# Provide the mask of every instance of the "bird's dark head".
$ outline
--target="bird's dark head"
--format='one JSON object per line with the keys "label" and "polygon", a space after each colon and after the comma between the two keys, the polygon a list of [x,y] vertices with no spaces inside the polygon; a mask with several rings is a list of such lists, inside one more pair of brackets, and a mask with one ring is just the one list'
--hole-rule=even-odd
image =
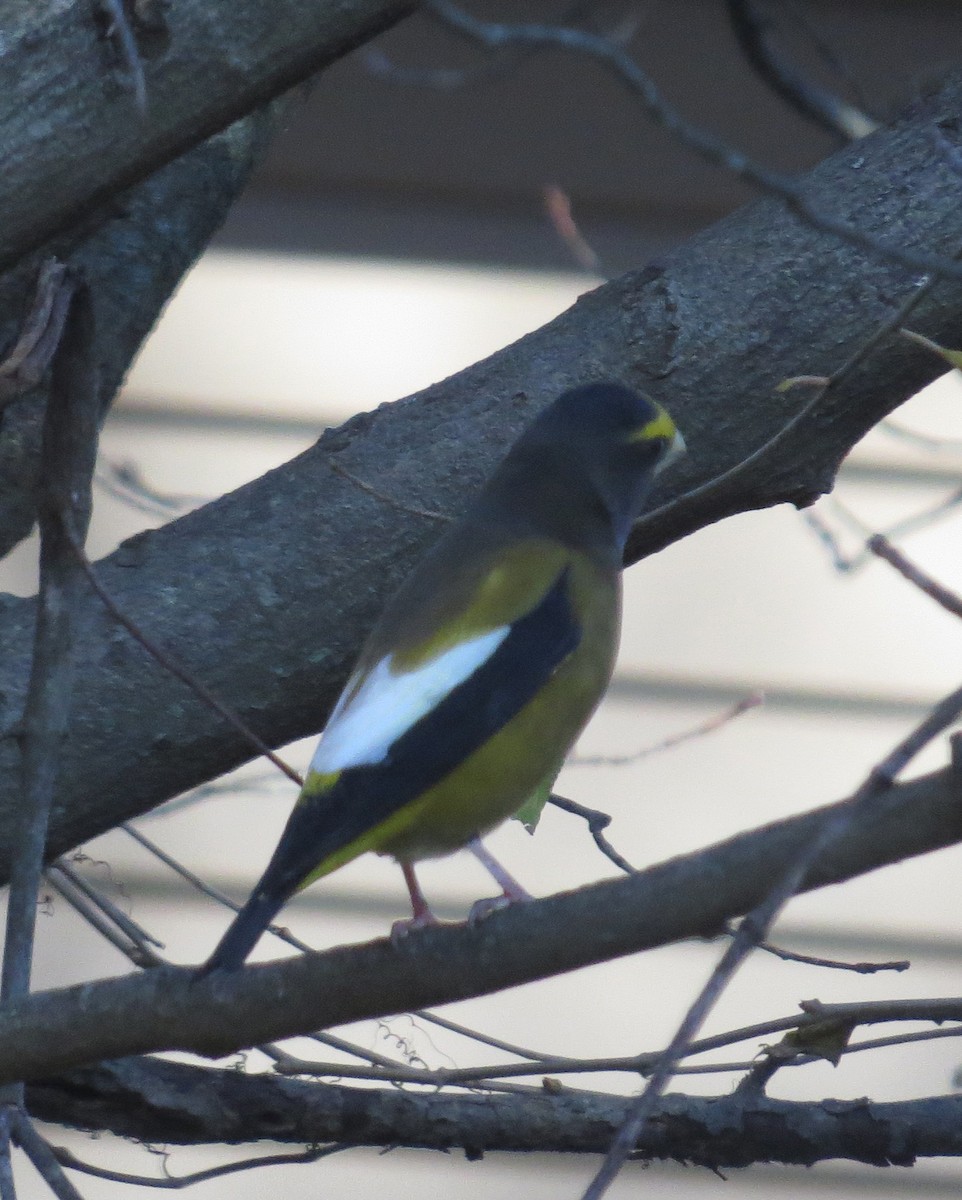
{"label": "bird's dark head", "polygon": [[602,525],[613,548],[620,554],[631,527],[639,515],[656,473],[684,450],[684,443],[669,413],[647,397],[616,383],[597,383],[568,390],[540,414],[514,446],[499,474],[511,477],[515,487],[524,487],[528,506],[535,506],[541,519],[576,539],[588,536],[597,540]]}

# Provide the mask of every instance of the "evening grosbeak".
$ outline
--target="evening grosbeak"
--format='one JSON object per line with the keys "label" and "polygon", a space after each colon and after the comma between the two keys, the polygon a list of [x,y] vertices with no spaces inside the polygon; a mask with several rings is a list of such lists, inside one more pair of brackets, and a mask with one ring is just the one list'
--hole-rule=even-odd
{"label": "evening grosbeak", "polygon": [[610,679],[619,637],[622,558],[625,542],[658,470],[684,445],[669,415],[650,400],[616,383],[597,383],[572,389],[553,402],[523,433],[466,512],[435,544],[388,603],[369,637],[321,738],[298,800],[264,875],[202,970],[239,969],[269,923],[292,894],[369,850],[396,858],[405,875],[415,913],[405,928],[434,920],[414,875],[414,863],[468,846],[497,879],[504,896],[477,905],[475,913],[527,895],[481,845],[479,838],[522,808],[533,795],[547,796],[565,757],[597,705]]}

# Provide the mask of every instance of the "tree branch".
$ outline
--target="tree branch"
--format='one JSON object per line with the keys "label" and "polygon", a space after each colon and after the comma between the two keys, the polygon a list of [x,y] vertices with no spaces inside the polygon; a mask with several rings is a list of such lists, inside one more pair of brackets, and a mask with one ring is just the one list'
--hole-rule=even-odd
{"label": "tree branch", "polygon": [[[726,920],[757,905],[821,826],[826,810],[816,810],[625,877],[499,911],[480,923],[415,931],[397,947],[388,938],[200,978],[189,968],[158,968],[144,974],[36,994],[8,1008],[0,1017],[0,1081],[37,1077],[101,1059],[174,1048],[216,1057],[249,1046],[356,1020],[453,1002],[688,938],[714,935]],[[846,831],[808,874],[802,890],[828,884],[962,839],[959,775],[948,769],[889,789],[869,818],[859,809]]]}
{"label": "tree branch", "polygon": [[[94,353],[100,369],[103,402],[105,411],[136,353],[177,283],[221,224],[267,140],[277,114],[273,107],[235,124],[100,209],[87,214],[81,225],[58,237],[0,278],[0,345],[13,345],[23,319],[24,297],[31,292],[40,262],[50,254],[68,263],[91,282],[97,329]],[[50,385],[49,375],[5,408],[0,433],[0,555],[28,534],[35,520],[35,493],[43,418]]]}
{"label": "tree branch", "polygon": [[[603,1153],[624,1118],[627,1099],[574,1090],[488,1095],[363,1089],[198,1067],[154,1059],[137,1058],[105,1063],[27,1086],[28,1107],[36,1118],[94,1131],[109,1130],[124,1137],[174,1144],[234,1143],[264,1139],[284,1143],[422,1147],[436,1150],[461,1149],[472,1159],[490,1151]],[[637,1152],[641,1159],[672,1159],[717,1168],[772,1162],[807,1165],[837,1157],[874,1165],[909,1165],[918,1157],[962,1154],[962,1097],[954,1095],[883,1104],[860,1100],[799,1103],[752,1096],[695,1097],[675,1094],[663,1098]]]}
{"label": "tree branch", "polygon": [[[686,499],[685,493],[710,481],[768,441],[805,404],[795,390],[776,392],[779,381],[803,374],[828,375],[856,351],[917,285],[897,267],[807,228],[775,202],[761,201],[704,232],[663,261],[591,292],[554,322],[477,365],[401,403],[355,418],[288,465],[160,530],[133,538],[97,567],[99,576],[124,611],[218,695],[244,698],[238,714],[273,746],[320,729],[363,635],[384,599],[439,530],[416,510],[455,513],[530,415],[565,387],[592,378],[616,377],[646,390],[676,413],[690,448],[688,460],[655,498],[657,517],[645,523],[630,548],[633,559],[735,512],[786,502],[803,504],[830,487],[840,459],[871,426],[941,371],[937,360],[898,338],[888,338],[749,469]],[[83,633],[82,689],[65,766],[65,784],[51,825],[50,857],[245,760],[247,744],[117,630],[107,614],[94,610]],[[962,247],[957,173],[933,149],[933,126],[952,130],[962,108],[962,76],[957,74],[892,130],[878,132],[829,159],[806,179],[806,194],[859,226],[948,257]],[[32,601],[7,600],[0,635],[0,729],[11,728],[22,705],[26,636],[33,619]],[[916,309],[914,323],[937,341],[952,342],[962,311],[962,284],[946,281],[933,286]],[[9,829],[15,753],[0,744],[0,830]],[[332,469],[332,461],[401,503],[384,503]],[[0,880],[6,876],[9,839],[0,839]]]}
{"label": "tree branch", "polygon": [[0,142],[4,147],[4,171],[0,180],[0,268],[6,267],[96,206],[316,72],[412,10],[413,0],[355,0],[306,4],[294,0],[248,0],[223,7],[204,0],[182,0],[165,7],[162,28],[137,28],[149,102],[146,113],[135,113],[127,83],[116,72],[105,28],[90,0],[12,0],[4,14],[4,54],[0,56]]}

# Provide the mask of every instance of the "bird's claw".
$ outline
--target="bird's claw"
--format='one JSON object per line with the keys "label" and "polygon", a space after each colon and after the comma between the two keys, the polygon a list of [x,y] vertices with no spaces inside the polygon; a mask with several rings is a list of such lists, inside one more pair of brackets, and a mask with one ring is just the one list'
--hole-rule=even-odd
{"label": "bird's claw", "polygon": [[391,926],[390,939],[393,946],[397,949],[409,934],[420,929],[438,926],[443,923],[429,909],[409,918],[396,920]]}
{"label": "bird's claw", "polygon": [[474,925],[484,920],[493,913],[517,903],[523,903],[534,899],[528,893],[520,891],[516,894],[503,893],[498,896],[479,900],[472,905],[468,917],[468,925]]}

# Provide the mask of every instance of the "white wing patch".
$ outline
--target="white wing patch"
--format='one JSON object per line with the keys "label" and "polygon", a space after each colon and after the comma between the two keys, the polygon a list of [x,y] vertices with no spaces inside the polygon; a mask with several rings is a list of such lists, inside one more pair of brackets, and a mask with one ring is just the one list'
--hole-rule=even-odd
{"label": "white wing patch", "polygon": [[413,671],[395,673],[392,668],[392,656],[385,657],[369,672],[356,692],[350,696],[353,680],[349,681],[323,733],[310,765],[310,771],[325,774],[363,765],[375,765],[384,761],[392,744],[489,659],[510,632],[510,625],[505,625],[449,649]]}

